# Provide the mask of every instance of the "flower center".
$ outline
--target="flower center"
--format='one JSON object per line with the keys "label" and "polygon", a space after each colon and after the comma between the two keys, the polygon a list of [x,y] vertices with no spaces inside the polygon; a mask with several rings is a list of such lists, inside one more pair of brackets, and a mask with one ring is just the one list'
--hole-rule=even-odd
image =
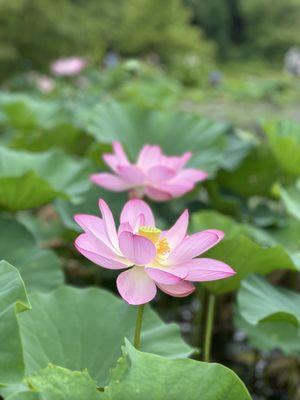
{"label": "flower center", "polygon": [[158,243],[157,247],[157,251],[158,255],[163,257],[169,254],[170,250],[169,244],[166,238],[162,238]]}
{"label": "flower center", "polygon": [[147,238],[153,242],[155,244],[159,241],[159,237],[161,233],[161,230],[155,227],[147,226],[140,226],[139,229],[138,233],[142,236],[146,237]]}
{"label": "flower center", "polygon": [[161,230],[155,227],[147,226],[141,226],[138,231],[139,235],[143,236],[152,241],[155,245],[157,250],[157,254],[159,257],[163,257],[167,255],[170,251],[170,247],[168,242],[166,238],[164,238],[160,239]]}

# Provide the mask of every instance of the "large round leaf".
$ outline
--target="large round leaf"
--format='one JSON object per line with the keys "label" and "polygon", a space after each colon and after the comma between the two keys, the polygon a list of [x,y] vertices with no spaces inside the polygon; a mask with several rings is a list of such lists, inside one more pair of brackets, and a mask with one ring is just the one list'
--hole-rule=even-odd
{"label": "large round leaf", "polygon": [[226,238],[233,238],[241,234],[246,234],[247,232],[246,226],[238,222],[230,217],[213,210],[203,210],[191,214],[191,230],[194,232],[207,229],[219,229],[225,232]]}
{"label": "large round leaf", "polygon": [[[227,169],[233,169],[247,153],[250,144],[239,139],[232,134],[231,129],[228,125],[214,122],[195,114],[180,112],[173,113],[149,110],[131,105],[122,105],[114,102],[110,102],[97,105],[88,110],[84,110],[78,117],[84,129],[94,137],[99,143],[110,143],[114,140],[121,141],[129,155],[134,160],[142,146],[147,143],[160,145],[168,155],[181,154],[185,151],[193,151],[191,165],[203,169],[212,174],[222,166]],[[229,141],[230,133],[234,136]]]}
{"label": "large round leaf", "polygon": [[71,371],[61,367],[49,364],[46,368],[39,371],[26,379],[24,388],[13,390],[11,395],[7,397],[7,400],[78,400],[96,400],[101,398],[101,393],[97,390],[95,382],[94,382],[86,371]]}
{"label": "large round leaf", "polygon": [[237,301],[239,310],[243,318],[248,322],[252,324],[257,324],[266,321],[277,321],[288,322],[298,326],[300,323],[300,295],[290,290],[283,288],[273,286],[264,278],[257,276],[251,276],[242,282],[241,288],[239,291]]}
{"label": "large round leaf", "polygon": [[0,208],[13,211],[37,207],[49,202],[58,197],[64,198],[75,202],[80,200],[81,196],[90,186],[88,178],[89,172],[89,164],[84,161],[79,162],[69,158],[61,152],[57,151],[51,151],[39,154],[13,150],[0,146]]}
{"label": "large round leaf", "polygon": [[71,115],[67,108],[69,103],[66,99],[49,100],[44,96],[38,96],[15,93],[8,93],[2,92],[0,95],[0,104],[3,115],[5,130],[9,132],[8,140],[11,147],[32,151],[44,151],[53,147],[63,149],[64,151],[80,153],[84,152],[84,145],[82,132],[72,123]]}
{"label": "large round leaf", "polygon": [[298,180],[294,186],[288,187],[287,188],[280,186],[278,186],[279,193],[282,200],[285,206],[287,211],[291,216],[297,218],[300,222],[300,180]]}
{"label": "large round leaf", "polygon": [[286,218],[279,226],[266,229],[256,227],[247,223],[242,223],[238,222],[232,218],[211,210],[197,212],[192,214],[192,227],[193,231],[196,231],[213,228],[223,230],[225,233],[225,239],[232,239],[236,238],[240,235],[245,235],[264,247],[280,246],[290,257],[293,262],[296,269],[300,270],[300,238],[298,239],[300,228],[300,222],[291,218]]}
{"label": "large round leaf", "polygon": [[186,359],[169,360],[165,358],[155,355],[137,351],[131,344],[126,341],[126,346],[123,350],[123,358],[120,359],[117,366],[112,372],[112,378],[109,386],[105,388],[104,397],[105,400],[138,400],[142,399],[153,400],[173,400],[177,399],[192,400],[222,400],[226,399],[235,400],[252,400],[245,386],[235,374],[229,369],[219,364],[207,363]]}
{"label": "large round leaf", "polygon": [[[44,127],[53,125],[54,121],[53,120],[54,115],[58,115],[60,110],[59,106],[52,101],[41,97],[36,97],[22,93],[6,92],[2,91],[0,95],[0,104],[5,118],[3,123],[17,130],[31,131],[39,126],[43,126]],[[33,136],[32,141],[36,140]]]}
{"label": "large round leaf", "polygon": [[230,265],[236,272],[234,276],[226,279],[210,282],[205,284],[208,289],[218,294],[232,291],[238,289],[242,280],[251,273],[257,273],[265,275],[277,269],[287,269],[296,270],[295,265],[290,257],[281,246],[275,246],[268,248],[264,248],[258,245],[246,237],[242,236],[231,239],[225,239],[214,248],[205,253],[205,256],[219,260],[220,260]]}
{"label": "large round leaf", "polygon": [[293,218],[287,218],[285,225],[278,229],[270,229],[266,231],[269,237],[276,243],[281,245],[288,253],[293,261],[296,268],[300,271],[300,239],[299,235],[300,229],[300,221]]}
{"label": "large round leaf", "polygon": [[282,350],[286,354],[293,356],[300,355],[300,329],[294,325],[286,322],[277,321],[262,322],[257,325],[249,324],[238,312],[235,318],[235,322],[238,328],[244,331],[248,337],[252,346],[263,351],[278,349]]}
{"label": "large round leaf", "polygon": [[93,186],[91,189],[86,192],[83,196],[83,201],[79,204],[73,204],[68,201],[63,200],[59,199],[55,201],[55,207],[61,218],[63,223],[67,228],[78,231],[81,231],[80,227],[75,223],[74,218],[74,214],[88,214],[99,215],[99,208],[98,206],[99,198],[103,198],[109,205],[116,218],[120,215],[122,208],[128,199],[127,197],[127,193],[116,193],[110,192],[101,188],[97,186]]}
{"label": "large round leaf", "polygon": [[281,167],[289,174],[293,176],[300,176],[300,124],[292,121],[280,121],[278,122],[274,121],[265,123],[263,127],[266,134],[268,138],[270,148]]}
{"label": "large round leaf", "polygon": [[247,236],[265,247],[280,244],[287,250],[287,248],[296,250],[298,246],[293,246],[289,245],[292,238],[300,228],[300,224],[289,219],[277,227],[266,229],[260,228],[245,222],[245,223],[239,222],[233,218],[213,210],[204,210],[193,213],[192,212],[191,225],[193,232],[206,229],[219,229],[224,231],[226,239],[231,238],[235,238],[240,235],[244,235]]}
{"label": "large round leaf", "polygon": [[5,261],[0,261],[0,344],[0,386],[4,384],[9,384],[18,382],[23,378],[24,372],[24,364],[21,340],[19,330],[16,314],[30,308],[30,304],[28,300],[24,284],[17,270],[11,265]]}
{"label": "large round leaf", "polygon": [[[107,383],[109,370],[113,367],[120,356],[121,346],[125,337],[132,339],[133,337],[137,308],[125,304],[122,300],[103,290],[94,288],[86,289],[78,289],[71,287],[62,287],[49,294],[33,294],[30,298],[33,309],[28,313],[21,314],[19,320],[24,348],[27,376],[44,367],[50,362],[72,370],[80,370],[87,368],[91,376],[102,386]],[[186,356],[191,353],[191,349],[180,337],[179,328],[174,324],[164,324],[160,319],[151,309],[147,307],[143,324],[142,337],[142,349],[172,358]]]}
{"label": "large round leaf", "polygon": [[234,171],[221,170],[218,176],[218,181],[221,187],[231,191],[236,195],[248,197],[256,195],[263,196],[270,196],[271,188],[274,182],[278,179],[279,173],[279,168],[277,163],[270,150],[261,144],[252,150],[250,154],[248,154]]}
{"label": "large round leaf", "polygon": [[31,291],[36,290],[51,290],[63,284],[64,279],[62,270],[59,259],[53,251],[39,248],[30,232],[22,225],[14,220],[0,219],[0,259],[5,259],[14,265],[19,271],[26,285],[27,289]]}
{"label": "large round leaf", "polygon": [[[277,269],[289,269],[294,270],[298,267],[293,257],[278,243],[281,243],[279,239],[274,238],[264,231],[250,226],[246,224],[240,224],[231,218],[213,211],[202,211],[192,215],[192,225],[193,231],[198,231],[206,229],[219,229],[225,231],[225,238],[216,246],[208,251],[205,256],[223,261],[231,266],[237,272],[234,276],[229,278],[205,284],[208,289],[216,293],[220,293],[229,292],[238,289],[243,279],[251,273],[257,273],[265,275]],[[255,239],[256,243],[252,240],[250,238]]]}

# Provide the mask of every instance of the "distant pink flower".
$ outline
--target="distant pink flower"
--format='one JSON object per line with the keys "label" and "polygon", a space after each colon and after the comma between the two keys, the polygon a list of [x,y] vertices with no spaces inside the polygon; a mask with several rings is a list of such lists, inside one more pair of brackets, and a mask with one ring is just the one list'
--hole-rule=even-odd
{"label": "distant pink flower", "polygon": [[188,210],[184,211],[175,224],[168,231],[162,231],[156,228],[154,219],[151,209],[144,201],[137,199],[130,200],[125,204],[120,217],[120,225],[117,232],[112,212],[104,201],[100,198],[99,205],[102,214],[102,218],[90,215],[77,215],[73,218],[85,232],[78,236],[75,242],[75,246],[80,253],[93,262],[105,268],[112,269],[128,269],[117,276],[117,287],[122,298],[130,304],[137,305],[147,303],[155,297],[158,287],[167,294],[177,297],[184,297],[192,293],[196,289],[191,282],[211,281],[228,277],[236,274],[231,267],[220,261],[207,258],[195,258],[217,244],[225,236],[222,231],[212,229],[199,232],[189,236],[186,234],[188,225]]}
{"label": "distant pink flower", "polygon": [[46,76],[38,76],[35,81],[37,86],[40,91],[46,93],[51,92],[54,88],[54,81],[50,78]]}
{"label": "distant pink flower", "polygon": [[145,145],[140,152],[136,164],[131,164],[123,150],[122,145],[118,142],[113,142],[114,154],[104,154],[103,158],[107,165],[113,170],[114,174],[103,172],[105,173],[93,174],[90,179],[98,185],[112,191],[120,192],[129,190],[131,197],[141,198],[145,195],[153,200],[160,201],[166,201],[183,195],[192,190],[197,182],[205,180],[208,175],[204,171],[192,168],[183,168],[190,158],[193,153],[187,152],[180,156],[167,156],[163,154],[161,148],[156,145]]}
{"label": "distant pink flower", "polygon": [[71,57],[67,58],[64,58],[58,59],[51,64],[51,70],[55,75],[62,76],[72,76],[77,75],[86,67],[87,63],[87,62],[84,58],[78,57]]}

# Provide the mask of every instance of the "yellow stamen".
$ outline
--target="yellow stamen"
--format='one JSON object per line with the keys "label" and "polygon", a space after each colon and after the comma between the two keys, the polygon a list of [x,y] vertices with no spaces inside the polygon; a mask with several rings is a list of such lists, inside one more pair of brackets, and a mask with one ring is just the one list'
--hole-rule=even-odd
{"label": "yellow stamen", "polygon": [[170,251],[170,248],[168,242],[166,238],[164,238],[160,240],[157,246],[157,251],[158,255],[163,256],[167,255]]}
{"label": "yellow stamen", "polygon": [[155,227],[147,226],[141,226],[138,233],[142,236],[146,237],[147,238],[153,242],[155,245],[159,239],[159,238],[161,231],[161,230]]}
{"label": "yellow stamen", "polygon": [[166,256],[170,251],[170,247],[166,237],[161,239],[160,238],[161,230],[155,227],[147,226],[141,226],[138,231],[139,235],[143,236],[152,241],[156,246],[157,252],[157,256],[162,257]]}

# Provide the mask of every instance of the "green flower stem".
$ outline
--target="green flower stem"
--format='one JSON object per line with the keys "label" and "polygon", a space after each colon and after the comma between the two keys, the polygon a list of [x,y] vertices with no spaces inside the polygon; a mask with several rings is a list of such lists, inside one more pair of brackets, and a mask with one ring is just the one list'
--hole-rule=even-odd
{"label": "green flower stem", "polygon": [[208,304],[206,322],[205,328],[204,349],[204,361],[206,362],[210,362],[210,357],[211,347],[213,328],[214,317],[215,303],[216,298],[214,294],[210,293],[208,299]]}
{"label": "green flower stem", "polygon": [[140,348],[140,340],[142,324],[143,315],[144,307],[146,305],[142,304],[138,306],[136,322],[134,340],[134,344],[135,348],[139,350]]}

